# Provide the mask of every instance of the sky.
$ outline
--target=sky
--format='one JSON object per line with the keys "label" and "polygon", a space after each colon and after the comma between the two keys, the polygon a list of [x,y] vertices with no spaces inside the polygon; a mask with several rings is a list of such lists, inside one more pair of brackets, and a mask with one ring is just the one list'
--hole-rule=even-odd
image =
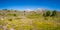
{"label": "sky", "polygon": [[45,9],[56,10],[60,11],[60,0],[0,0],[0,9],[14,9],[18,10],[31,9],[41,8]]}

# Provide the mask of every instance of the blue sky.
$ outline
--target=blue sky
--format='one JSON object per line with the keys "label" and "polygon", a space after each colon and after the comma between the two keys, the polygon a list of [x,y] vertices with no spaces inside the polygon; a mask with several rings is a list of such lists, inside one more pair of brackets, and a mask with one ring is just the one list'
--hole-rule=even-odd
{"label": "blue sky", "polygon": [[0,0],[0,9],[6,9],[4,8],[9,9],[16,9],[20,10],[27,9],[31,9],[42,8],[54,10],[56,10],[60,11],[60,0]]}

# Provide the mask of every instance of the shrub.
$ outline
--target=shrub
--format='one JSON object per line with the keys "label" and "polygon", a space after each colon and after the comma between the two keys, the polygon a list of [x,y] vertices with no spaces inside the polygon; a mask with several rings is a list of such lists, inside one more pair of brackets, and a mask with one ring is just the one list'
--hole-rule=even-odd
{"label": "shrub", "polygon": [[53,11],[51,16],[56,16],[58,14],[56,12],[58,11],[55,10]]}
{"label": "shrub", "polygon": [[12,19],[9,19],[9,21],[12,21]]}
{"label": "shrub", "polygon": [[16,16],[16,14],[13,14],[13,16]]}
{"label": "shrub", "polygon": [[43,19],[48,20],[48,17],[46,17]]}
{"label": "shrub", "polygon": [[46,15],[44,12],[43,14],[44,18]]}
{"label": "shrub", "polygon": [[43,13],[43,16],[47,16],[46,17],[51,15],[51,12],[49,11],[45,12],[47,13]]}
{"label": "shrub", "polygon": [[50,16],[51,14],[50,10],[49,12],[48,10],[46,13],[46,16]]}

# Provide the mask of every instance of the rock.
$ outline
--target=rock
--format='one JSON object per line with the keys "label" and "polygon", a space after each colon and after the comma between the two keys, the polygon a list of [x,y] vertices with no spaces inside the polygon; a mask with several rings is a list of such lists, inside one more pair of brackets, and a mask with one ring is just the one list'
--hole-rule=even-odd
{"label": "rock", "polygon": [[3,30],[6,30],[7,28],[7,26],[3,26]]}
{"label": "rock", "polygon": [[14,28],[9,29],[12,30],[14,30]]}

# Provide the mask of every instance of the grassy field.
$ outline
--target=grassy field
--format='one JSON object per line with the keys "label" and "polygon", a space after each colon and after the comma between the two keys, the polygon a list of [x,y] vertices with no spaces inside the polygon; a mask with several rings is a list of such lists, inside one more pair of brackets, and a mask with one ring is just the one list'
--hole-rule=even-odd
{"label": "grassy field", "polygon": [[31,14],[27,13],[24,15],[24,13],[19,11],[13,11],[1,10],[0,15],[0,30],[60,30],[60,13],[58,13],[58,16],[54,17],[43,17],[42,14],[38,13],[29,13]]}

